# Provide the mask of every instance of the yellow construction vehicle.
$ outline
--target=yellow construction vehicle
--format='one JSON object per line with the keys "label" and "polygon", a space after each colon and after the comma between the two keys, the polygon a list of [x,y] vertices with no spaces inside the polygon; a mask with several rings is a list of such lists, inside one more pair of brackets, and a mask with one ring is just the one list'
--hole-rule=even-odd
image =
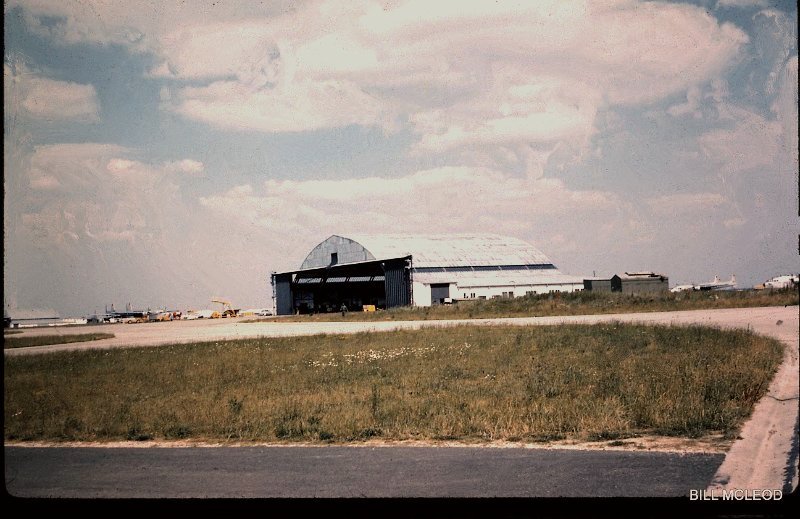
{"label": "yellow construction vehicle", "polygon": [[210,302],[221,304],[223,307],[223,311],[220,313],[222,317],[234,317],[238,316],[239,309],[234,309],[230,301],[219,298],[214,298]]}

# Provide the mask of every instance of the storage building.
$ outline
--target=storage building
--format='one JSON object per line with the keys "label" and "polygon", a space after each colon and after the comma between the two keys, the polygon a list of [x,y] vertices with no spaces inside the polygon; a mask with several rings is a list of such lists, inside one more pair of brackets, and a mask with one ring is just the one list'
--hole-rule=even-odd
{"label": "storage building", "polygon": [[643,272],[629,273],[627,272],[623,275],[616,275],[611,278],[611,290],[614,292],[621,292],[627,294],[646,294],[664,292],[669,291],[669,285],[667,276],[650,272]]}
{"label": "storage building", "polygon": [[599,292],[612,292],[612,278],[585,278],[584,281],[584,290],[588,291]]}
{"label": "storage building", "polygon": [[651,272],[637,272],[629,273],[627,272],[622,275],[615,275],[610,278],[588,278],[584,279],[584,289],[588,291],[599,292],[620,292],[628,294],[643,294],[663,292],[669,290],[668,283],[668,277],[664,275]]}
{"label": "storage building", "polygon": [[427,306],[461,300],[512,297],[553,292],[570,292],[583,289],[583,279],[562,274],[544,254],[532,245],[516,238],[489,234],[466,235],[371,235],[331,236],[313,248],[297,270],[272,274],[273,295],[277,315],[337,311],[344,305],[350,310],[359,310],[369,304],[382,309],[408,305]]}

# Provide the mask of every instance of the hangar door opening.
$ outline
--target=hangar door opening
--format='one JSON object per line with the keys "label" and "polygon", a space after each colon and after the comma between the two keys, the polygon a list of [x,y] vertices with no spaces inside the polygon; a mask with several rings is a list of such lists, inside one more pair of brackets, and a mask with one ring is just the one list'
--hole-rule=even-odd
{"label": "hangar door opening", "polygon": [[339,312],[344,304],[349,311],[361,311],[364,305],[373,305],[378,309],[384,309],[411,304],[411,277],[410,259],[400,258],[392,260],[375,261],[352,264],[331,265],[327,267],[293,272],[288,297],[291,303],[283,306],[290,313],[316,313]]}
{"label": "hangar door opening", "polygon": [[431,299],[432,303],[436,304],[437,303],[441,304],[445,302],[445,299],[450,298],[450,283],[435,283],[431,285]]}
{"label": "hangar door opening", "polygon": [[348,311],[360,311],[364,305],[373,305],[377,308],[386,309],[386,303],[383,276],[359,276],[357,280],[352,277],[314,278],[298,278],[295,283],[295,288],[294,308],[298,314],[338,312],[344,304]]}

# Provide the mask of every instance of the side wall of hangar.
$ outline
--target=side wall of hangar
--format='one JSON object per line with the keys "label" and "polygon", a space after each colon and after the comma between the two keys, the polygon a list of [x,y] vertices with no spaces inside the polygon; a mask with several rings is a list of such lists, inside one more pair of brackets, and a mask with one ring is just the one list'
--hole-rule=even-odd
{"label": "side wall of hangar", "polygon": [[570,292],[583,289],[583,279],[562,274],[542,252],[526,242],[513,238],[489,234],[471,235],[387,235],[331,236],[313,248],[297,270],[272,274],[273,294],[277,315],[339,311],[344,304],[350,310],[361,310],[363,305],[372,305],[382,309],[411,305],[428,306],[454,300],[520,296],[553,292]]}

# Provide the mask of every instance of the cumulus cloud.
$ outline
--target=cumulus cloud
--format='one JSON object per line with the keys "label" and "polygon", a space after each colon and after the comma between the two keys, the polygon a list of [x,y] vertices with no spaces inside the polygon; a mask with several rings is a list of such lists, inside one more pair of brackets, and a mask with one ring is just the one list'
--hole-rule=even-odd
{"label": "cumulus cloud", "polygon": [[717,105],[730,96],[727,83],[723,80],[719,79],[714,79],[707,85],[696,85],[691,87],[687,90],[685,102],[672,105],[667,109],[667,113],[674,117],[690,116],[696,119],[700,119],[713,114],[715,118],[717,114]]}
{"label": "cumulus cloud", "polygon": [[[400,232],[496,232],[537,237],[551,224],[579,241],[563,224],[570,219],[615,219],[619,202],[615,194],[599,191],[571,191],[560,180],[511,177],[494,170],[466,167],[445,167],[415,172],[404,177],[391,179],[374,177],[365,179],[286,181],[270,180],[260,186],[242,185],[221,194],[202,198],[200,204],[226,218],[231,218],[269,230],[273,234],[284,234],[311,246],[329,234],[355,232],[384,232],[388,227]],[[564,242],[559,247],[567,248],[574,246],[574,242]],[[286,264],[284,268],[292,268],[294,264]]]}
{"label": "cumulus cloud", "polygon": [[[235,269],[245,273],[264,266],[291,269],[313,245],[332,233],[377,232],[390,228],[406,232],[500,232],[539,243],[556,260],[568,250],[582,268],[619,264],[620,258],[635,257],[657,270],[665,248],[641,245],[700,241],[727,257],[773,221],[765,215],[785,185],[769,180],[797,173],[797,57],[792,19],[772,9],[754,10],[750,35],[703,8],[683,3],[612,1],[602,2],[429,2],[315,1],[303,3],[197,2],[187,9],[179,3],[9,0],[5,11],[16,10],[32,32],[61,46],[87,42],[123,46],[152,60],[146,79],[158,83],[161,110],[219,129],[270,133],[324,130],[356,125],[400,133],[386,159],[398,161],[400,176],[309,180],[317,171],[296,167],[296,179],[255,181],[244,171],[232,188],[209,164],[178,156],[165,161],[146,160],[144,151],[104,144],[38,146],[21,159],[7,202],[15,205],[6,227],[18,234],[17,248],[32,244],[50,263],[37,270],[25,265],[17,271],[44,271],[53,264],[62,276],[75,272],[70,261],[91,270],[90,258],[112,265],[138,261],[137,277],[165,271],[151,286],[166,287],[164,279],[217,284],[215,293],[257,293],[252,277],[223,275]],[[19,113],[31,118],[90,120],[100,112],[92,86],[60,82],[40,74],[15,74],[12,68],[6,82]],[[195,177],[214,176],[219,191],[193,201],[184,189]],[[676,252],[684,265],[697,265],[698,248],[690,243]],[[637,193],[629,197],[620,192],[635,181]],[[747,2],[720,1],[719,8]],[[185,276],[184,267],[201,274]]]}
{"label": "cumulus cloud", "polygon": [[700,213],[715,214],[720,206],[727,202],[722,195],[715,193],[685,193],[683,194],[674,194],[648,199],[647,203],[653,215],[659,218],[676,218],[687,217],[695,218]]}
{"label": "cumulus cloud", "polygon": [[15,8],[21,8],[24,20],[31,31],[40,36],[47,37],[63,43],[75,43],[83,41],[93,41],[105,43],[114,41],[125,42],[128,38],[120,38],[120,30],[116,27],[110,30],[101,20],[97,20],[97,12],[93,12],[93,6],[88,2],[61,2],[55,3],[44,0],[12,0],[4,4],[5,9]]}
{"label": "cumulus cloud", "polygon": [[780,144],[783,131],[781,124],[775,120],[771,120],[752,111],[729,104],[725,103],[719,105],[720,119],[729,126],[712,130],[699,137],[698,141],[707,158],[719,167],[722,173],[739,173],[761,167],[773,168],[784,161],[786,156],[781,151]]}
{"label": "cumulus cloud", "polygon": [[184,159],[179,161],[166,163],[164,166],[165,171],[170,172],[174,172],[186,175],[192,177],[199,177],[203,176],[205,167],[202,162],[190,159]]}
{"label": "cumulus cloud", "polygon": [[[280,50],[274,39],[275,30],[268,24],[249,21],[241,23],[215,23],[200,25],[184,25],[180,28],[163,36],[159,42],[164,60],[151,71],[153,76],[192,79],[201,79],[234,77],[243,82],[258,86],[268,83],[275,83],[285,71],[285,62],[282,58]],[[233,43],[220,46],[220,42]],[[202,55],[203,59],[196,59]]]}
{"label": "cumulus cloud", "polygon": [[788,59],[782,71],[779,83],[779,91],[772,108],[781,127],[781,144],[786,152],[788,169],[793,169],[798,163],[798,57],[796,55]]}
{"label": "cumulus cloud", "polygon": [[[562,141],[579,152],[594,133],[596,112],[606,106],[650,103],[714,79],[729,67],[748,36],[730,24],[721,24],[703,10],[687,5],[617,2],[599,4],[540,2],[523,5],[453,2],[436,3],[409,1],[385,7],[364,2],[344,7],[335,2],[313,3],[270,23],[221,22],[211,27],[212,38],[191,39],[181,30],[160,39],[166,64],[162,69],[175,79],[211,79],[209,86],[177,86],[165,107],[186,117],[222,127],[273,132],[300,131],[356,124],[394,131],[403,120],[418,138],[412,152],[458,154],[464,162],[478,151],[502,147],[523,160],[531,160],[530,147],[545,155]],[[237,36],[243,43],[223,51],[216,49],[215,40]],[[540,171],[543,161],[533,159],[527,169]]]}
{"label": "cumulus cloud", "polygon": [[[225,271],[216,264],[217,259],[229,260],[228,253],[245,262],[247,257],[231,228],[221,227],[190,198],[184,196],[184,178],[202,174],[205,168],[202,162],[191,159],[155,163],[139,160],[137,150],[111,144],[85,143],[36,146],[5,157],[10,170],[6,178],[5,230],[8,249],[15,251],[7,257],[6,268],[15,273],[9,281],[8,291],[24,305],[29,300],[48,300],[64,311],[75,311],[75,301],[139,301],[146,305],[195,304],[197,293],[211,293],[235,286],[240,293],[246,281],[227,283]],[[243,268],[235,261],[230,261],[235,268]]]}
{"label": "cumulus cloud", "polygon": [[[194,175],[202,172],[203,163],[189,159],[161,164],[149,164],[129,158],[133,151],[122,146],[94,143],[78,144],[57,144],[36,147],[27,161],[28,165],[23,173],[31,188],[41,192],[28,200],[21,232],[29,232],[45,241],[52,238],[57,242],[64,233],[97,240],[149,241],[160,238],[156,229],[169,229],[168,221],[175,218],[181,206],[175,198],[179,192],[179,187],[173,179],[175,173]],[[58,221],[57,225],[44,224]],[[26,221],[35,227],[29,228]]]}
{"label": "cumulus cloud", "polygon": [[[651,103],[710,81],[728,69],[748,37],[734,25],[719,22],[703,9],[689,5],[621,0],[601,3],[548,1],[522,4],[410,0],[396,3],[320,1],[285,9],[234,2],[188,10],[160,4],[156,11],[145,5],[82,2],[80,6],[54,6],[42,1],[21,4],[31,26],[45,32],[43,17],[57,17],[51,37],[67,41],[115,41],[135,47],[144,45],[160,59],[150,74],[175,80],[161,106],[185,117],[222,128],[268,132],[296,132],[353,125],[372,126],[393,132],[406,123],[419,138],[415,150],[424,153],[462,152],[466,158],[478,148],[505,147],[515,154],[532,145],[550,148],[557,142],[568,142],[578,151],[593,134],[596,114],[606,106]],[[143,37],[130,39],[131,32],[141,31]]]}
{"label": "cumulus cloud", "polygon": [[167,109],[193,119],[202,121],[226,129],[271,132],[297,132],[359,124],[368,126],[376,123],[383,117],[380,103],[353,84],[345,81],[330,80],[322,82],[295,84],[290,88],[263,89],[255,90],[241,82],[227,81],[216,82],[206,87],[185,87],[170,96],[171,101],[162,105]]}
{"label": "cumulus cloud", "polygon": [[[707,244],[720,240],[724,230],[743,227],[746,221],[724,194],[712,192],[686,193],[647,197],[640,205],[627,202],[618,194],[601,190],[573,190],[557,179],[521,177],[486,168],[464,167],[442,167],[414,172],[403,177],[332,180],[269,180],[260,185],[243,184],[221,193],[201,198],[200,204],[223,220],[234,221],[244,228],[261,229],[253,232],[281,244],[282,255],[271,255],[275,270],[294,270],[311,247],[331,234],[380,233],[390,228],[395,232],[416,233],[490,232],[516,236],[538,245],[565,271],[578,275],[586,275],[596,268],[618,269],[622,268],[668,270],[670,263],[655,243],[685,243],[685,232]],[[696,249],[692,244],[681,248],[680,256],[691,256]],[[626,265],[622,259],[637,258],[639,265]],[[643,244],[650,244],[644,254],[641,248]],[[725,216],[725,223],[717,222],[721,215]]]}
{"label": "cumulus cloud", "polygon": [[724,7],[747,8],[753,7],[760,8],[765,7],[769,4],[769,0],[717,0],[717,7]]}
{"label": "cumulus cloud", "polygon": [[11,110],[39,120],[52,121],[60,121],[95,122],[99,120],[100,105],[95,88],[91,85],[50,79],[32,71],[23,63],[4,63],[4,94],[7,100],[5,106]]}
{"label": "cumulus cloud", "polygon": [[762,92],[769,96],[776,94],[781,78],[781,73],[793,52],[796,56],[797,26],[796,18],[792,19],[785,13],[772,9],[765,9],[760,11],[753,16],[754,33],[753,42],[753,50],[760,67],[766,70],[767,74],[761,75],[751,78],[750,87],[753,92]]}

